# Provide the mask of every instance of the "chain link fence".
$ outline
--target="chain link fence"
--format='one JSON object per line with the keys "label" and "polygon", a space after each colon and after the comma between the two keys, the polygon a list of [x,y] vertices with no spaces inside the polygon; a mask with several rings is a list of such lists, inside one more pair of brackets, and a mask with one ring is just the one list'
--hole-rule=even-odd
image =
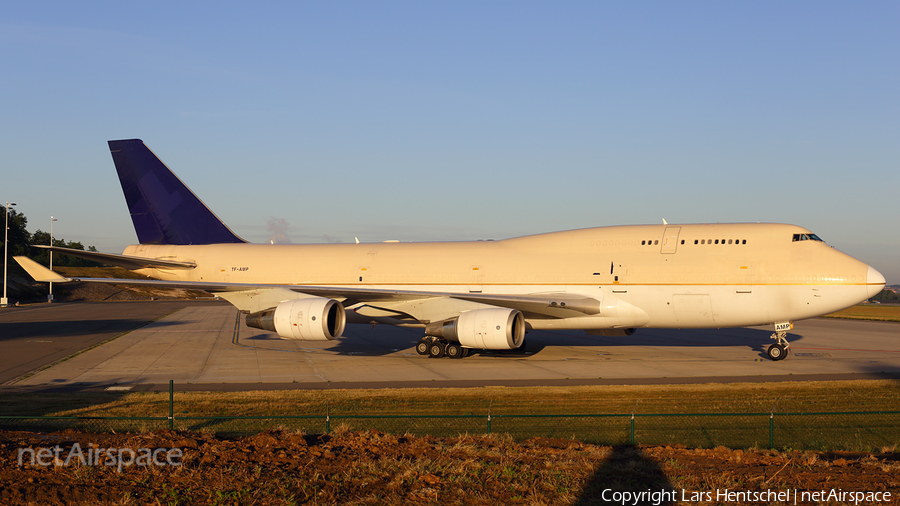
{"label": "chain link fence", "polygon": [[69,429],[87,432],[137,433],[168,429],[213,433],[221,436],[234,437],[254,434],[267,430],[280,430],[310,434],[326,434],[338,430],[366,431],[373,430],[399,435],[408,434],[420,436],[455,437],[464,434],[506,434],[516,440],[538,437],[573,439],[589,443],[607,445],[681,445],[692,447],[764,448],[833,451],[875,451],[900,446],[900,411],[821,412],[719,413],[538,414],[492,413],[489,408],[487,414],[383,414],[373,415],[342,412],[334,415],[327,407],[324,413],[306,415],[238,416],[196,416],[186,413],[175,415],[173,389],[170,383],[168,416],[145,417],[97,416],[0,416],[0,429],[40,432],[54,432]]}

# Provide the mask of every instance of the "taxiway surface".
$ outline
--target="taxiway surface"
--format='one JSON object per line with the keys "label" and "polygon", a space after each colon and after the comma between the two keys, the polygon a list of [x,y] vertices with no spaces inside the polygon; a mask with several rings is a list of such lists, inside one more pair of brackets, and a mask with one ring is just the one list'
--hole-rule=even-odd
{"label": "taxiway surface", "polygon": [[[826,377],[864,377],[900,373],[900,324],[826,319],[800,321],[788,337],[792,352],[786,360],[772,363],[766,356],[771,328],[692,330],[641,329],[630,337],[597,337],[579,332],[529,331],[525,351],[475,352],[463,360],[419,356],[413,348],[423,331],[385,326],[349,325],[341,340],[321,342],[282,340],[272,333],[244,326],[243,317],[230,305],[213,302],[132,302],[116,304],[61,304],[0,313],[0,352],[5,356],[3,374],[18,378],[7,383],[19,387],[131,385],[138,389],[167,384],[170,379],[181,385],[258,388],[276,385],[315,388],[461,385],[620,382],[642,379],[652,382],[698,382],[718,378],[763,380]],[[78,354],[74,354],[118,335],[115,339]],[[66,357],[71,357],[50,367],[45,365]],[[43,364],[45,368],[23,377]]]}

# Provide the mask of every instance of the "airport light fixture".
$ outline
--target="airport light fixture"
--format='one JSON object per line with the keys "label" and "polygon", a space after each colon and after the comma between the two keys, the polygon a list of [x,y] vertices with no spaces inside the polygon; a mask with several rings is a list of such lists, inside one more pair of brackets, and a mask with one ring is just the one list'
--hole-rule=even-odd
{"label": "airport light fixture", "polygon": [[8,219],[10,206],[14,206],[17,204],[7,201],[4,209],[5,219],[4,261],[4,273],[3,296],[0,300],[0,306],[5,307],[8,305],[7,290],[7,261],[8,239]]}
{"label": "airport light fixture", "polygon": [[[50,218],[50,245],[52,249],[53,244],[53,222],[58,221],[57,219],[52,216]],[[48,302],[53,302],[52,285],[53,285],[52,280],[49,284]],[[52,272],[53,266],[53,253],[51,248],[49,252],[50,265],[48,266]]]}

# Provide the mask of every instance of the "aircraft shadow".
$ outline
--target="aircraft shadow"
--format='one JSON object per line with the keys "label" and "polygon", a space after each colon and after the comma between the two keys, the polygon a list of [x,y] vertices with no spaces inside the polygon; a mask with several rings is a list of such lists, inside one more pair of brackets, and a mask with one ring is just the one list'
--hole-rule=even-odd
{"label": "aircraft shadow", "polygon": [[[654,347],[749,347],[762,358],[767,358],[767,348],[776,341],[770,338],[773,332],[769,329],[749,328],[725,328],[723,329],[638,329],[630,336],[596,336],[587,334],[582,331],[531,331],[526,336],[527,352],[537,353],[549,346],[631,347],[635,346]],[[792,344],[802,341],[803,334],[787,334],[787,340]]]}
{"label": "aircraft shadow", "polygon": [[[523,358],[538,355],[546,349],[556,347],[631,347],[635,346],[654,347],[748,347],[761,358],[767,358],[767,349],[774,341],[770,338],[772,330],[753,328],[727,328],[723,329],[638,329],[632,336],[593,336],[581,331],[559,331],[533,330],[526,333],[525,344],[521,349],[500,351],[484,350],[470,350],[470,354],[486,357],[516,357]],[[400,350],[411,349],[424,334],[423,329],[382,326],[348,325],[343,337],[327,348],[329,352],[345,355],[387,355]],[[787,338],[790,343],[802,342],[803,334],[788,334]]]}
{"label": "aircraft shadow", "polygon": [[[30,339],[55,338],[61,338],[96,335],[100,333],[113,334],[113,335],[142,327],[150,323],[145,319],[119,319],[112,318],[108,319],[61,322],[57,321],[35,322],[14,322],[0,323],[0,341],[6,341],[25,338]],[[152,323],[158,327],[177,326],[185,324],[181,321],[168,321],[163,320]]]}

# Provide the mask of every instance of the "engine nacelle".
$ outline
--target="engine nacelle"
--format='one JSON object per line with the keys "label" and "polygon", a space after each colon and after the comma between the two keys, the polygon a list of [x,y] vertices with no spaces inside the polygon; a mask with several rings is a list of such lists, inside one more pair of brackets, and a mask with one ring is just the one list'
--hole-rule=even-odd
{"label": "engine nacelle", "polygon": [[439,327],[428,327],[427,331],[435,330],[433,334],[451,341],[456,341],[466,348],[470,348],[494,350],[506,350],[519,348],[524,341],[525,327],[524,317],[519,310],[504,308],[489,308],[468,311],[461,313],[457,319],[445,322]]}
{"label": "engine nacelle", "polygon": [[275,332],[281,337],[290,339],[319,341],[332,340],[341,336],[346,324],[346,317],[344,309],[341,303],[332,299],[317,297],[295,299],[282,302],[274,309],[251,314],[246,317],[246,324],[251,327]]}

